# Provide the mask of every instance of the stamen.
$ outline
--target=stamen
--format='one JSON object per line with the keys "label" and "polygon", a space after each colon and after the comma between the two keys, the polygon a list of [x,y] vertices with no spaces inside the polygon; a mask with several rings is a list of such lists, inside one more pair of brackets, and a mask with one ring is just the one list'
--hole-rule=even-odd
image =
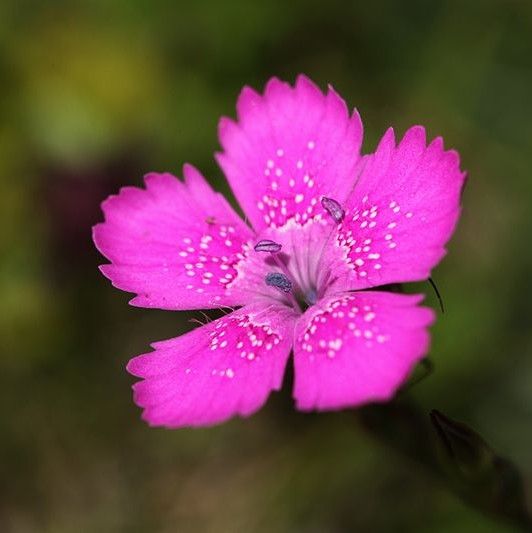
{"label": "stamen", "polygon": [[285,275],[281,273],[277,272],[271,272],[266,275],[265,281],[268,286],[272,286],[280,290],[285,293],[290,293],[292,289],[292,283],[289,278]]}
{"label": "stamen", "polygon": [[322,207],[326,210],[336,223],[340,223],[343,219],[345,215],[345,211],[342,208],[340,204],[335,200],[327,197],[322,197],[321,201]]}
{"label": "stamen", "polygon": [[254,247],[255,252],[267,252],[276,253],[280,251],[282,247],[282,245],[272,240],[267,239],[263,239],[258,242]]}

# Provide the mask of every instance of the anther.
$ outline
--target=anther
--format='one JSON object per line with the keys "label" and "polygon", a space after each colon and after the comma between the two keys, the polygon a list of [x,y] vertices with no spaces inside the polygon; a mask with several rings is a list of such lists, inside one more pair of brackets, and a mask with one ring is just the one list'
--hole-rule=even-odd
{"label": "anther", "polygon": [[321,201],[322,207],[326,210],[336,223],[340,223],[343,219],[345,215],[345,211],[342,208],[340,204],[335,200],[327,197],[322,197]]}
{"label": "anther", "polygon": [[277,288],[283,292],[287,293],[291,292],[292,288],[292,283],[289,278],[285,275],[281,273],[277,272],[271,272],[266,275],[265,280],[267,285]]}
{"label": "anther", "polygon": [[267,239],[263,239],[258,242],[254,247],[255,252],[267,252],[276,253],[280,251],[282,247],[282,245],[272,240]]}

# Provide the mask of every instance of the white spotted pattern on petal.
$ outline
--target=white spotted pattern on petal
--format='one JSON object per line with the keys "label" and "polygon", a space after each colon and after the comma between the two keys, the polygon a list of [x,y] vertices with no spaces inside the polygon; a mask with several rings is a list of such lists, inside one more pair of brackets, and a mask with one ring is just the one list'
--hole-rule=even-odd
{"label": "white spotted pattern on petal", "polygon": [[[240,358],[250,362],[259,360],[262,354],[269,352],[282,341],[282,336],[276,332],[267,324],[256,324],[249,315],[242,315],[235,318],[230,318],[219,321],[215,328],[210,334],[210,342],[209,347],[211,351],[223,350],[225,349],[236,352]],[[234,378],[234,371],[231,369],[213,369],[213,375],[225,376],[230,378]],[[229,374],[227,370],[232,370]]]}
{"label": "white spotted pattern on petal", "polygon": [[[297,222],[304,223],[320,210],[315,207],[319,204],[320,195],[316,189],[314,176],[306,168],[305,155],[298,157],[293,157],[282,148],[278,148],[275,153],[264,162],[264,175],[267,181],[265,194],[258,200],[257,207],[262,213],[264,222],[272,228],[280,227],[289,219],[294,218]],[[315,141],[309,140],[306,145],[306,152],[312,152],[316,146]]]}
{"label": "white spotted pattern on petal", "polygon": [[411,211],[403,212],[400,205],[393,199],[373,204],[367,195],[362,200],[362,205],[348,213],[343,222],[339,225],[336,240],[337,245],[343,249],[345,260],[349,267],[354,270],[358,278],[365,278],[376,274],[390,258],[390,254],[398,247],[399,243],[396,237],[397,231],[401,231],[401,224],[404,218],[409,219],[414,215]]}
{"label": "white spotted pattern on petal", "polygon": [[373,305],[358,305],[356,295],[345,295],[338,299],[328,302],[325,308],[320,310],[313,316],[305,330],[298,336],[297,340],[303,353],[307,353],[309,358],[313,360],[317,357],[325,357],[332,360],[345,344],[350,345],[354,339],[364,343],[365,347],[372,348],[376,343],[381,344],[388,342],[390,337],[376,325],[377,311]]}
{"label": "white spotted pattern on petal", "polygon": [[[188,280],[185,289],[201,294],[213,286],[218,288],[227,286],[238,276],[235,266],[243,257],[243,247],[242,242],[234,226],[230,224],[215,224],[208,221],[206,230],[199,234],[182,238],[177,253]],[[215,300],[220,298],[215,296]]]}

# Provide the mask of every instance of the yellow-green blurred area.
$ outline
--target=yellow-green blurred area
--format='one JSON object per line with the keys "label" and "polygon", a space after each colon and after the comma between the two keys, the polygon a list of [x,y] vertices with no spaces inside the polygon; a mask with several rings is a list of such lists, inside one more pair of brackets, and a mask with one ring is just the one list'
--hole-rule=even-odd
{"label": "yellow-green blurred area", "polygon": [[[132,400],[125,364],[130,357],[147,351],[150,342],[178,335],[196,326],[188,321],[201,315],[128,307],[129,295],[112,288],[96,268],[104,261],[91,244],[91,226],[101,220],[100,201],[123,185],[140,185],[145,172],[164,169],[179,174],[184,161],[197,165],[220,191],[229,192],[212,154],[218,149],[216,129],[220,115],[233,115],[237,93],[245,83],[260,89],[272,74],[292,81],[303,71],[324,88],[329,82],[361,113],[366,129],[365,151],[371,151],[387,127],[393,125],[400,135],[412,124],[425,124],[431,136],[443,135],[447,146],[457,148],[470,178],[463,199],[463,215],[444,262],[433,274],[447,306],[433,329],[432,357],[436,372],[416,387],[413,394],[426,412],[435,407],[474,426],[498,452],[514,460],[532,488],[532,215],[532,3],[526,0],[306,1],[163,1],[131,0],[57,1],[3,0],[0,11],[0,532],[388,532],[484,532],[513,531],[466,506],[433,476],[378,441],[360,427],[352,413],[298,414],[293,410],[288,387],[251,418],[208,429],[170,431],[147,428]],[[429,305],[438,305],[428,283],[414,288],[427,293]]]}

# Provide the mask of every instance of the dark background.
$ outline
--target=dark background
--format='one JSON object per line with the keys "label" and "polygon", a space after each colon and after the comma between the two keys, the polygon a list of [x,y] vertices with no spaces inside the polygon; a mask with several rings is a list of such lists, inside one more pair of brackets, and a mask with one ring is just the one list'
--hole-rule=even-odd
{"label": "dark background", "polygon": [[[179,172],[185,160],[196,164],[218,189],[227,190],[214,159],[217,121],[222,114],[233,115],[236,96],[244,83],[259,88],[274,74],[291,81],[302,71],[324,87],[330,82],[362,115],[366,130],[365,151],[371,151],[389,124],[402,134],[408,126],[419,122],[458,150],[469,176],[462,218],[444,263],[433,273],[448,308],[433,329],[434,374],[416,387],[413,395],[426,412],[435,407],[477,428],[497,451],[515,460],[529,485],[532,481],[531,199],[532,195],[532,2],[515,0],[457,1],[197,1],[99,0],[83,2],[2,1],[0,7],[0,530],[11,532],[178,532],[510,531],[463,504],[436,479],[362,430],[351,413],[300,415],[292,410],[289,390],[274,396],[258,415],[210,429],[170,431],[147,428],[133,404],[124,365],[131,356],[147,351],[149,342],[175,336],[193,327],[190,314],[128,307],[128,295],[113,289],[96,268],[102,261],[91,242],[90,227],[102,218],[98,204],[121,185],[141,184],[142,175],[151,170]],[[418,285],[433,306],[437,303],[427,283]]]}

